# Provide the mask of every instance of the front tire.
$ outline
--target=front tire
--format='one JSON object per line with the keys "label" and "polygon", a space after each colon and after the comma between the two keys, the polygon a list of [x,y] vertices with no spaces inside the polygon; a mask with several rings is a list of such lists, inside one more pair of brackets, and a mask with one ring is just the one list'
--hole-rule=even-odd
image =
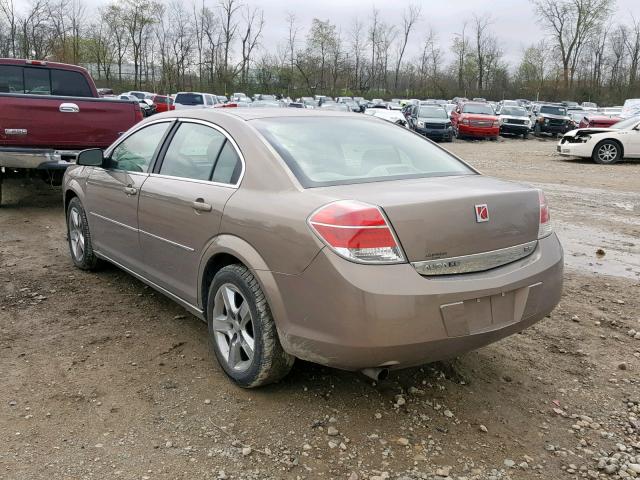
{"label": "front tire", "polygon": [[209,288],[207,304],[207,316],[210,346],[220,365],[229,378],[243,388],[253,388],[276,382],[288,374],[294,362],[294,357],[286,353],[280,343],[274,320],[264,295],[255,277],[244,265],[233,264],[222,268],[215,276]]}
{"label": "front tire", "polygon": [[592,153],[592,157],[593,161],[599,164],[613,164],[619,161],[622,157],[621,146],[617,142],[610,140],[604,140],[597,144]]}
{"label": "front tire", "polygon": [[83,270],[95,270],[99,264],[99,260],[93,251],[92,240],[86,214],[79,197],[75,197],[70,200],[67,210],[67,235],[70,253],[73,262],[75,266]]}

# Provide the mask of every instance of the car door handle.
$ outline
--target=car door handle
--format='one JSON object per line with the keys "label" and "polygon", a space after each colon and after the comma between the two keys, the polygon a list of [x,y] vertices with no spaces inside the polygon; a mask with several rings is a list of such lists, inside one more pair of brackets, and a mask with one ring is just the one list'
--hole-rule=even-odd
{"label": "car door handle", "polygon": [[59,107],[59,111],[63,113],[78,113],[81,111],[80,110],[77,104],[73,103],[62,103]]}
{"label": "car door handle", "polygon": [[124,192],[128,195],[136,195],[137,193],[137,188],[130,186],[124,187]]}
{"label": "car door handle", "polygon": [[192,203],[193,210],[205,212],[210,212],[212,209],[212,205],[207,203],[205,203],[203,199],[198,199]]}

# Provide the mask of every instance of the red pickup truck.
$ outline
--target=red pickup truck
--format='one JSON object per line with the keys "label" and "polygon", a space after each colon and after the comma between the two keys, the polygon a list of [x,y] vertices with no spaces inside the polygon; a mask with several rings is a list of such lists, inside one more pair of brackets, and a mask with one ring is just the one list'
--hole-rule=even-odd
{"label": "red pickup truck", "polygon": [[100,98],[92,78],[83,67],[50,62],[1,58],[0,63],[0,203],[2,178],[7,170],[39,169],[52,178],[61,178],[61,174],[81,150],[89,148],[106,148],[122,133],[142,119],[142,113],[139,104],[135,102]]}

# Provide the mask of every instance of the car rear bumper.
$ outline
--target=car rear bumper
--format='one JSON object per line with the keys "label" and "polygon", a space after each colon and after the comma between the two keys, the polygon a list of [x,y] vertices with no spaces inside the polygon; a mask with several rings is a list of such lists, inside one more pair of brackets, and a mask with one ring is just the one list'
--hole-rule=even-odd
{"label": "car rear bumper", "polygon": [[458,124],[458,134],[462,136],[475,137],[485,138],[486,137],[497,137],[499,134],[499,127],[475,127],[466,125]]}
{"label": "car rear bumper", "polygon": [[342,369],[355,370],[372,367],[402,368],[453,357],[495,341],[528,327],[548,314],[560,300],[563,270],[563,253],[556,234],[539,241],[536,251],[526,258],[485,272],[437,277],[423,277],[409,264],[376,266],[355,264],[340,258],[325,248],[301,275],[273,275],[283,302],[281,311],[274,310],[281,342],[286,351],[299,358]]}
{"label": "car rear bumper", "polygon": [[62,170],[66,169],[69,165],[73,164],[79,151],[56,150],[50,149],[39,149],[4,147],[0,149],[0,167],[10,168],[31,169]]}

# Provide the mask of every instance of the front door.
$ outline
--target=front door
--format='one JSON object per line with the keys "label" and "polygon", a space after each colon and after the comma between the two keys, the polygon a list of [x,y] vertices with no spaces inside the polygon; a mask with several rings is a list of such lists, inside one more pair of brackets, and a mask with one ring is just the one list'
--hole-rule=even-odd
{"label": "front door", "polygon": [[148,168],[172,123],[168,121],[146,126],[127,137],[109,152],[106,168],[94,168],[87,181],[86,207],[95,250],[112,260],[139,273],[143,273],[138,232],[138,219],[137,215],[140,190],[148,177]]}
{"label": "front door", "polygon": [[197,304],[198,270],[203,251],[209,243],[218,233],[225,204],[235,191],[242,169],[242,162],[235,146],[226,135],[212,125],[185,120],[178,127],[153,172],[141,188],[139,214],[140,242],[150,280],[193,305]]}

